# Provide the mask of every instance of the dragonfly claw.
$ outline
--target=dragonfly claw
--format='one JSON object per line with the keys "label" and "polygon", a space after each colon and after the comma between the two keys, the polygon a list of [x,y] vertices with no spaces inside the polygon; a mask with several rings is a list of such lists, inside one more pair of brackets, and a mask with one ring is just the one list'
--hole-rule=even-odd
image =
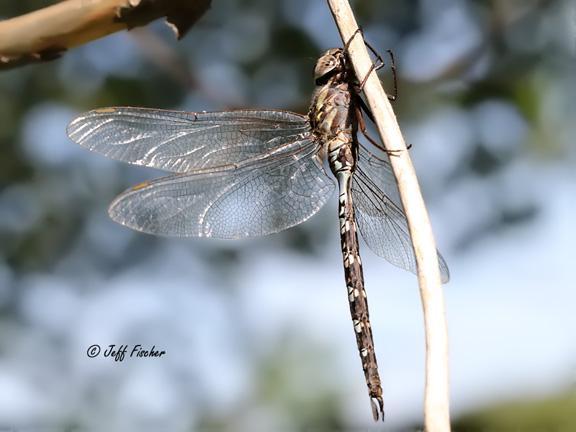
{"label": "dragonfly claw", "polygon": [[383,398],[381,397],[371,397],[371,399],[370,399],[374,421],[378,421],[379,419],[380,418],[381,418],[383,422],[385,417],[384,409],[384,405]]}

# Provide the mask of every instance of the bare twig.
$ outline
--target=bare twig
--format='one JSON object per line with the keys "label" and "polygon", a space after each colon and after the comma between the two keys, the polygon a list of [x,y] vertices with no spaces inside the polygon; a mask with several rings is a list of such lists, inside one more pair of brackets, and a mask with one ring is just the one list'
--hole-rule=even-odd
{"label": "bare twig", "polygon": [[174,30],[178,38],[182,37],[186,32],[203,14],[210,7],[210,0],[67,0],[42,9],[11,19],[0,21],[0,69],[10,68],[33,62],[52,60],[62,55],[66,50],[117,31],[123,30],[145,25],[154,20],[163,17]]}
{"label": "bare twig", "polygon": [[[424,406],[424,424],[427,432],[445,432],[450,430],[449,407],[448,346],[443,294],[437,254],[431,226],[412,163],[393,110],[376,74],[372,71],[363,88],[366,98],[374,116],[379,134],[387,150],[394,152],[395,156],[390,158],[391,164],[398,183],[401,200],[406,214],[416,257],[419,284],[424,316],[426,344],[426,382]],[[371,61],[360,33],[355,33],[358,27],[347,0],[327,0],[345,44],[356,34],[350,43],[348,51],[357,77],[362,80],[371,69]]]}

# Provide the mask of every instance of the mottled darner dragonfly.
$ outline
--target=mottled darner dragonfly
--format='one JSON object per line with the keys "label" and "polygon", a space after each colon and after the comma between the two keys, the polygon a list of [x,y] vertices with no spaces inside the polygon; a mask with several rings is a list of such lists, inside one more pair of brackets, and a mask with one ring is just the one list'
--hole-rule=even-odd
{"label": "mottled darner dragonfly", "polygon": [[[124,107],[98,109],[81,115],[72,121],[68,128],[69,137],[82,146],[117,160],[169,171],[175,174],[139,184],[121,194],[110,204],[109,215],[117,222],[133,229],[152,234],[183,237],[207,237],[231,239],[275,233],[304,222],[318,211],[333,194],[335,183],[325,172],[322,161],[326,158],[339,187],[339,219],[345,278],[355,333],[375,419],[383,415],[383,397],[370,324],[356,225],[370,249],[396,266],[416,273],[416,263],[405,216],[396,195],[397,187],[385,152],[362,145],[357,138],[361,101],[356,80],[344,49],[330,49],[319,58],[314,71],[316,89],[308,115],[276,110],[243,110],[216,112],[184,112]],[[448,267],[440,255],[439,264],[444,283],[449,279]]]}

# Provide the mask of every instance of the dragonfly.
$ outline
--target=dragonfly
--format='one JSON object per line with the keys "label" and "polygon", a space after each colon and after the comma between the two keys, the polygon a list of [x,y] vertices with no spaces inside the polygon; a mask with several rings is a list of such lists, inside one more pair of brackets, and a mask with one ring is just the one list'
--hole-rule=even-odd
{"label": "dragonfly", "polygon": [[[397,187],[386,152],[363,144],[358,137],[363,101],[345,48],[332,48],[319,57],[314,69],[315,89],[308,115],[279,110],[235,110],[215,112],[189,112],[130,107],[116,107],[97,109],[80,115],[69,124],[67,132],[70,138],[83,147],[119,161],[169,171],[170,175],[138,184],[119,195],[110,205],[109,214],[113,220],[129,228],[146,233],[165,236],[235,239],[276,233],[302,223],[319,211],[338,188],[338,213],[345,281],[354,330],[374,419],[384,418],[384,401],[370,322],[357,230],[371,250],[394,265],[416,274],[416,262],[405,215],[397,194]],[[450,275],[445,260],[438,254],[442,281],[447,282]],[[331,175],[324,168],[326,158]]]}

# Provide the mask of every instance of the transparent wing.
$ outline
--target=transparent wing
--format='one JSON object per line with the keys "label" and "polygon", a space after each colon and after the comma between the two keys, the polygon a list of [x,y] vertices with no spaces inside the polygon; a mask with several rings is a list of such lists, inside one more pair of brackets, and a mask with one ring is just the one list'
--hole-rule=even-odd
{"label": "transparent wing", "polygon": [[244,110],[221,112],[186,112],[127,107],[99,109],[82,114],[69,123],[67,131],[70,138],[82,146],[111,158],[133,164],[147,166],[173,172],[187,172],[193,170],[227,166],[260,159],[277,153],[290,152],[294,143],[299,142],[309,134],[307,118],[301,115],[285,111],[266,111]]}
{"label": "transparent wing", "polygon": [[359,143],[358,158],[357,164],[362,170],[386,196],[392,200],[398,207],[402,208],[397,185],[389,160],[388,155],[381,151],[377,150],[373,152]]}
{"label": "transparent wing", "polygon": [[[400,206],[394,203],[367,174],[359,164],[353,177],[352,188],[353,199],[359,230],[363,238],[373,252],[382,257],[394,265],[416,274],[416,262],[406,219],[403,211]],[[442,282],[447,283],[449,279],[449,271],[446,263],[442,256],[438,253]],[[385,160],[382,169],[387,169],[391,172],[388,164]],[[377,177],[377,181],[382,179]]]}
{"label": "transparent wing", "polygon": [[308,139],[298,150],[237,169],[203,171],[174,175],[147,182],[123,193],[110,205],[109,214],[116,221],[131,228],[148,233],[173,236],[208,237],[228,239],[264,235],[280,231],[303,222],[314,214],[326,203],[334,188],[334,183],[326,174],[317,155],[317,145]]}

